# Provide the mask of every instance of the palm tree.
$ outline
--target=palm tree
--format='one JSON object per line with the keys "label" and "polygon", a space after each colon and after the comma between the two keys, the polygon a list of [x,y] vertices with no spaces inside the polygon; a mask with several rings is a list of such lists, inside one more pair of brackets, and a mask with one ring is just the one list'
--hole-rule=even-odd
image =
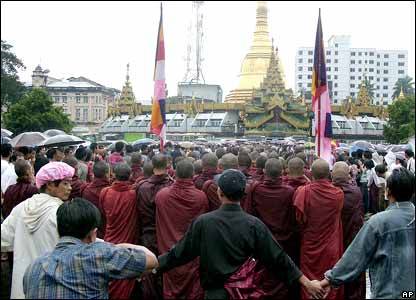
{"label": "palm tree", "polygon": [[372,84],[371,81],[366,77],[368,76],[364,76],[364,85],[366,88],[371,101],[374,99],[374,92],[375,90],[373,82]]}
{"label": "palm tree", "polygon": [[415,91],[414,90],[413,84],[414,86],[413,78],[409,76],[407,76],[403,78],[399,78],[395,84],[394,88],[394,92],[392,96],[392,99],[396,99],[400,94],[400,93],[403,89],[403,94],[406,95],[414,95]]}

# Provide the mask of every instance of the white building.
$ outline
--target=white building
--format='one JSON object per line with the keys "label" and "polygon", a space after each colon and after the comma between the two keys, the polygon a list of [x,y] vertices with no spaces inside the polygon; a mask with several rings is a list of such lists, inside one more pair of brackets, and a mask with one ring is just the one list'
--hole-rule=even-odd
{"label": "white building", "polygon": [[[351,48],[351,36],[332,36],[325,47],[326,55],[327,78],[330,89],[330,93],[333,104],[340,104],[340,102],[350,96],[354,98],[357,96],[360,84],[365,74],[375,88],[373,104],[378,105],[389,105],[392,101],[393,89],[395,84],[398,79],[407,76],[408,72],[408,54],[407,50],[378,50],[374,48]],[[314,47],[302,47],[297,49],[295,65],[295,94],[310,92],[312,80],[313,57]]]}

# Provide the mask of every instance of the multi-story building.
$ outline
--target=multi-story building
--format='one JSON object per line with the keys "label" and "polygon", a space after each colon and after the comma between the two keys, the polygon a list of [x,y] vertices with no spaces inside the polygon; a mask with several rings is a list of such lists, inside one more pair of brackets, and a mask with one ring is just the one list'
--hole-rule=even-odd
{"label": "multi-story building", "polygon": [[55,105],[62,107],[64,112],[69,115],[71,120],[78,126],[82,125],[92,128],[96,127],[103,123],[107,118],[108,114],[108,105],[114,102],[115,97],[121,92],[116,89],[106,87],[84,77],[71,77],[67,79],[58,79],[48,76],[49,70],[43,70],[38,64],[32,75],[32,84],[28,87],[42,87],[46,89],[54,101]]}
{"label": "multi-story building", "polygon": [[[333,104],[339,104],[346,98],[351,97],[356,98],[361,83],[365,75],[374,88],[374,93],[373,104],[386,106],[392,102],[392,96],[394,92],[394,85],[398,79],[407,76],[408,72],[408,54],[407,50],[378,50],[374,48],[351,48],[351,37],[342,35],[340,36],[332,36],[325,47],[326,55],[327,79],[330,90],[330,94]],[[307,94],[311,90],[314,47],[302,47],[297,49],[295,65],[295,94]]]}

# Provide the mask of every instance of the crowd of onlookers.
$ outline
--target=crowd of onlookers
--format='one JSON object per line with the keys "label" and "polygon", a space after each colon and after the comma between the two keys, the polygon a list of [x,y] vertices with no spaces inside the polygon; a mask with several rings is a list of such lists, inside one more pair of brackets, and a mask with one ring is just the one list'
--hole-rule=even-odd
{"label": "crowd of onlookers", "polygon": [[[139,297],[146,299],[169,298],[214,298],[239,297],[244,284],[248,285],[243,294],[249,297],[255,293],[274,298],[327,297],[335,299],[343,296],[350,298],[365,296],[365,270],[370,267],[370,272],[400,272],[391,263],[407,270],[406,264],[414,264],[414,248],[406,230],[414,230],[414,180],[415,166],[414,153],[409,148],[403,155],[364,150],[338,152],[334,149],[331,163],[325,162],[301,144],[275,145],[268,143],[202,143],[186,149],[169,141],[161,152],[156,146],[144,145],[138,148],[117,141],[111,151],[95,142],[89,146],[41,148],[21,147],[14,150],[10,144],[1,144],[1,175],[2,259],[11,265],[11,298],[27,297],[70,298],[81,297],[125,299]],[[396,222],[400,240],[405,244],[403,258],[398,262],[392,258],[386,262],[374,252],[378,248],[391,254],[392,245],[385,241],[383,222]],[[394,296],[396,292],[386,292],[390,276],[379,276],[376,283],[372,282],[373,296]],[[401,220],[411,219],[407,226],[397,219],[401,212],[393,211],[394,207],[406,214]],[[259,259],[267,268],[252,264],[248,257]],[[251,272],[258,273],[257,282],[246,279]],[[354,272],[348,269],[348,264],[355,267]],[[46,284],[53,277],[54,285]],[[284,256],[277,255],[283,249]],[[345,289],[337,287],[345,284]]]}

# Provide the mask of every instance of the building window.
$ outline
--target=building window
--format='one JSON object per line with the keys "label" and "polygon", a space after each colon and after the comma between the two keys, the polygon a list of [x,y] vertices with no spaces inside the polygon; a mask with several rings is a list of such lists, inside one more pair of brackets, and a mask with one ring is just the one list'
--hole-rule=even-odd
{"label": "building window", "polygon": [[326,53],[326,55],[331,55],[331,51],[327,50]]}
{"label": "building window", "polygon": [[377,62],[377,66],[380,66],[380,62]]}
{"label": "building window", "polygon": [[388,78],[383,78],[383,82],[388,82]]}
{"label": "building window", "polygon": [[338,83],[334,83],[334,87],[338,87]]}
{"label": "building window", "polygon": [[334,79],[337,80],[338,79],[338,75],[334,75]]}
{"label": "building window", "polygon": [[388,62],[384,62],[383,66],[384,64],[384,66],[388,66]]}
{"label": "building window", "polygon": [[302,79],[302,75],[298,75],[298,79]]}
{"label": "building window", "polygon": [[81,100],[80,101],[81,97],[80,96],[76,96],[76,103],[79,104]]}
{"label": "building window", "polygon": [[88,109],[84,108],[83,111],[83,121],[87,122],[88,120]]}
{"label": "building window", "polygon": [[327,71],[331,71],[331,67],[327,67]]}
{"label": "building window", "polygon": [[355,76],[350,76],[350,80],[355,80]]}
{"label": "building window", "polygon": [[327,75],[327,79],[331,79],[331,75]]}
{"label": "building window", "polygon": [[308,51],[308,55],[313,55],[313,51]]}
{"label": "building window", "polygon": [[388,89],[388,86],[383,86],[383,89],[386,90]]}
{"label": "building window", "polygon": [[361,80],[363,78],[360,76],[358,76],[358,80]]}
{"label": "building window", "polygon": [[312,79],[312,75],[308,75],[307,79],[308,77],[308,79]]}
{"label": "building window", "polygon": [[378,74],[380,74],[380,71],[378,70],[375,72]]}
{"label": "building window", "polygon": [[369,60],[369,64],[374,64],[374,60]]}
{"label": "building window", "polygon": [[338,44],[336,42],[335,47],[338,48]]}
{"label": "building window", "polygon": [[302,65],[301,67],[298,67],[298,71],[302,71],[303,69]]}
{"label": "building window", "polygon": [[388,93],[385,93],[384,92],[383,97],[387,98],[388,97]]}
{"label": "building window", "polygon": [[398,66],[404,66],[406,64],[404,62],[400,62],[399,61]]}
{"label": "building window", "polygon": [[299,58],[301,59],[298,59],[298,63],[303,63],[303,59]]}
{"label": "building window", "polygon": [[374,72],[374,68],[370,68],[369,71],[370,72]]}
{"label": "building window", "polygon": [[355,88],[355,84],[350,84],[350,88]]}
{"label": "building window", "polygon": [[86,104],[88,103],[88,96],[83,96],[83,103]]}
{"label": "building window", "polygon": [[330,64],[332,62],[330,61],[332,60],[328,59],[327,58],[326,63]]}
{"label": "building window", "polygon": [[338,63],[338,59],[336,59],[335,58],[334,63]]}
{"label": "building window", "polygon": [[312,63],[313,61],[313,59],[308,59],[308,63]]}
{"label": "building window", "polygon": [[63,103],[67,103],[67,96],[62,96],[62,101]]}
{"label": "building window", "polygon": [[355,52],[351,52],[351,56],[355,56]]}
{"label": "building window", "polygon": [[301,55],[303,54],[303,51],[299,50],[301,51],[298,51],[298,54]]}
{"label": "building window", "polygon": [[334,96],[337,96],[338,94],[338,92],[336,91],[334,91]]}
{"label": "building window", "polygon": [[380,58],[380,56],[381,55],[377,54],[377,58]]}
{"label": "building window", "polygon": [[383,70],[383,74],[388,74],[388,70]]}
{"label": "building window", "polygon": [[335,67],[334,70],[336,72],[338,72],[338,67]]}
{"label": "building window", "polygon": [[362,72],[362,68],[360,68],[359,67],[358,72]]}
{"label": "building window", "polygon": [[369,76],[369,80],[374,80],[374,77],[373,76]]}
{"label": "building window", "polygon": [[398,58],[400,59],[404,59],[405,57],[405,55],[403,54],[398,54]]}
{"label": "building window", "polygon": [[338,55],[338,51],[335,51],[335,55]]}
{"label": "building window", "polygon": [[404,70],[398,70],[398,74],[404,74]]}
{"label": "building window", "polygon": [[359,59],[358,64],[362,64],[362,60],[360,60]]}
{"label": "building window", "polygon": [[365,56],[369,55],[367,54],[369,53],[365,52]]}
{"label": "building window", "polygon": [[355,60],[351,60],[351,64],[355,64]]}
{"label": "building window", "polygon": [[374,56],[374,52],[369,52],[369,56]]}
{"label": "building window", "polygon": [[79,121],[80,119],[80,109],[78,108],[76,108],[76,120]]}
{"label": "building window", "polygon": [[60,102],[60,98],[61,97],[57,96],[55,98],[54,96],[55,103],[59,103]]}
{"label": "building window", "polygon": [[380,97],[380,93],[379,95],[377,92],[376,97]]}
{"label": "building window", "polygon": [[350,68],[350,72],[355,72],[355,68]]}
{"label": "building window", "polygon": [[384,58],[389,58],[389,55],[388,54],[384,54]]}
{"label": "building window", "polygon": [[309,83],[308,82],[307,87],[311,87],[311,83]]}
{"label": "building window", "polygon": [[355,96],[355,93],[354,92],[350,92],[350,96]]}
{"label": "building window", "polygon": [[362,52],[358,52],[358,56],[362,56]]}
{"label": "building window", "polygon": [[313,68],[312,67],[308,67],[308,71],[313,71]]}
{"label": "building window", "polygon": [[381,81],[380,80],[380,78],[377,78],[377,82]]}
{"label": "building window", "polygon": [[302,86],[302,82],[298,82],[298,87],[301,88]]}

